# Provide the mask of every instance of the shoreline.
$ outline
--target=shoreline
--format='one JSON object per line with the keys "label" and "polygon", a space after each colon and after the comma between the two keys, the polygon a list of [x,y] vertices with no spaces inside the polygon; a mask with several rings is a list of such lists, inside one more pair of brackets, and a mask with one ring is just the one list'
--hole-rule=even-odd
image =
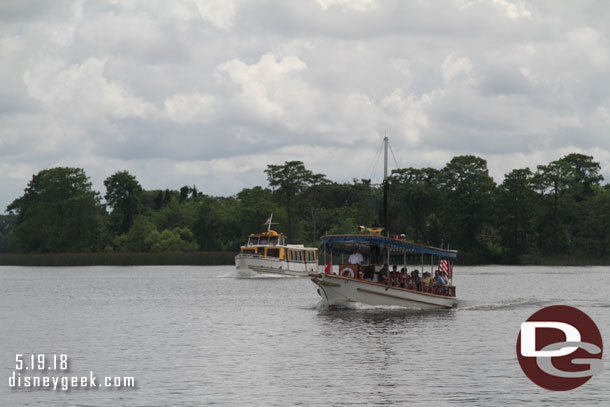
{"label": "shoreline", "polygon": [[[48,254],[32,253],[28,254],[20,253],[0,253],[0,266],[66,267],[77,266],[134,266],[157,265],[199,265],[203,266],[214,265],[234,265],[234,258],[237,252],[225,251],[198,251],[196,252],[172,252],[152,253],[148,252],[130,253],[113,252],[109,253],[100,252],[92,253],[58,253]],[[610,258],[587,258],[576,256],[552,256],[524,255],[512,262],[492,262],[488,263],[473,261],[458,261],[455,265],[459,267],[470,266],[508,265],[521,266],[606,266],[610,265]]]}

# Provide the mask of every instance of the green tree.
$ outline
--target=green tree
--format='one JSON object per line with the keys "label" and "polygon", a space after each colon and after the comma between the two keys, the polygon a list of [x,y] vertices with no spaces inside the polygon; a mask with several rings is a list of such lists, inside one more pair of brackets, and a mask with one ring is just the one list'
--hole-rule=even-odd
{"label": "green tree", "polygon": [[391,216],[392,220],[391,225],[393,230],[404,232],[413,237],[415,242],[422,240],[429,243],[430,236],[427,237],[426,218],[437,210],[439,206],[440,194],[438,187],[440,171],[432,168],[417,169],[413,167],[394,170],[389,178],[391,192],[389,202]]}
{"label": "green tree", "polygon": [[279,223],[280,229],[285,218],[283,209],[281,210],[270,189],[257,186],[252,188],[245,188],[236,195],[236,199],[239,205],[238,216],[241,231],[240,234],[245,239],[250,233],[258,233],[263,230],[265,221],[273,212],[273,223]]}
{"label": "green tree", "polygon": [[604,179],[600,173],[601,167],[598,162],[593,161],[593,157],[577,153],[571,153],[558,160],[563,163],[568,180],[567,183],[572,190],[578,202],[592,195],[595,187]]}
{"label": "green tree", "polygon": [[587,238],[583,228],[587,222],[580,215],[583,210],[588,207],[585,202],[593,197],[594,193],[603,177],[599,174],[600,168],[599,163],[593,161],[593,157],[580,154],[573,153],[546,165],[539,165],[535,178],[536,187],[545,204],[537,223],[539,231],[539,239],[538,246],[544,253],[553,254],[572,252],[576,246],[587,246],[582,240]]}
{"label": "green tree", "polygon": [[7,208],[9,212],[17,215],[14,228],[14,233],[18,249],[25,251],[42,252],[90,251],[98,248],[100,231],[102,227],[103,211],[98,194],[91,189],[91,183],[82,168],[58,167],[41,171],[32,178],[27,187],[23,196],[13,201]]}
{"label": "green tree", "polygon": [[268,165],[265,171],[270,185],[280,196],[286,210],[288,226],[288,237],[294,239],[293,230],[294,221],[293,217],[297,204],[296,197],[310,186],[329,182],[323,174],[315,174],[309,170],[307,170],[302,161],[291,161],[281,165]]}
{"label": "green tree", "polygon": [[598,189],[594,195],[584,203],[581,209],[577,214],[578,220],[578,239],[575,239],[574,247],[580,254],[596,258],[608,258],[610,254],[610,183]]}
{"label": "green tree", "polygon": [[172,200],[170,204],[162,209],[151,214],[150,218],[155,224],[158,230],[172,229],[176,227],[187,227],[191,229],[195,224],[197,219],[197,215],[199,204],[193,201],[186,201],[181,204],[176,200]]}
{"label": "green tree", "polygon": [[222,249],[222,244],[221,239],[223,232],[221,228],[220,213],[221,209],[219,206],[218,201],[211,197],[204,196],[199,203],[197,210],[197,218],[193,229],[194,237],[202,250],[218,250]]}
{"label": "green tree", "polygon": [[141,209],[140,199],[142,194],[142,188],[134,176],[125,171],[120,171],[107,178],[104,182],[107,191],[105,197],[108,206],[112,208],[111,217],[112,229],[118,234],[123,234],[128,232],[132,225],[136,215],[140,213]]}
{"label": "green tree", "polygon": [[154,225],[146,216],[140,215],[136,215],[133,224],[128,233],[117,236],[114,242],[115,248],[120,251],[135,252],[147,252],[151,251],[152,246],[155,242],[150,237],[156,233],[158,233]]}
{"label": "green tree", "polygon": [[162,191],[158,191],[157,195],[155,196],[154,203],[154,208],[155,210],[159,210],[163,208],[164,202],[163,193]]}
{"label": "green tree", "polygon": [[519,255],[527,253],[529,249],[529,240],[534,234],[533,230],[535,215],[539,202],[538,198],[534,190],[533,177],[534,175],[528,167],[524,169],[516,169],[505,175],[503,182],[498,188],[497,195],[497,225],[502,236],[502,245],[508,249],[510,255],[509,259],[515,259]]}
{"label": "green tree", "polygon": [[187,186],[183,186],[180,190],[179,203],[181,203],[187,199],[190,192],[191,191],[189,187]]}
{"label": "green tree", "polygon": [[444,223],[451,234],[450,237],[456,247],[470,251],[479,251],[484,247],[477,239],[478,234],[482,231],[484,225],[490,220],[493,204],[492,200],[495,187],[495,183],[488,173],[486,160],[472,155],[456,156],[442,169],[442,185],[447,193],[444,204]]}
{"label": "green tree", "polygon": [[17,217],[13,214],[9,214],[7,215],[0,215],[0,253],[5,252],[9,252],[11,244],[11,236],[14,225]]}
{"label": "green tree", "polygon": [[145,242],[152,252],[166,252],[189,251],[198,250],[198,245],[193,240],[193,233],[187,228],[179,228],[167,229],[160,233],[156,230],[155,230],[145,238]]}

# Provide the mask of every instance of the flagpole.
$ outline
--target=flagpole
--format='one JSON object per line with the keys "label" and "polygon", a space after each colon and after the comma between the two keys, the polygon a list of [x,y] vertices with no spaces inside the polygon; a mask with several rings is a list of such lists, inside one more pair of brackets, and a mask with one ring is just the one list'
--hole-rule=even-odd
{"label": "flagpole", "polygon": [[268,222],[268,228],[267,232],[269,235],[270,231],[270,230],[272,222],[273,213],[272,212]]}

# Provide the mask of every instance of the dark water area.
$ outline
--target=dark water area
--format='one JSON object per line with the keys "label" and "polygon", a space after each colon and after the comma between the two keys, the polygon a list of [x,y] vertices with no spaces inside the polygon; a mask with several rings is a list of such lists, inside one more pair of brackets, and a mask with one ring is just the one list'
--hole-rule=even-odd
{"label": "dark water area", "polygon": [[[238,278],[231,266],[180,266],[43,268],[0,266],[0,406],[180,406],[223,405],[286,406],[457,405],[480,406],[516,405],[551,406],[591,406],[610,405],[610,374],[608,366],[580,388],[566,392],[546,391],[528,380],[518,365],[515,348],[520,325],[532,314],[547,305],[562,304],[577,307],[594,319],[604,339],[610,338],[610,296],[607,289],[610,267],[531,267],[489,266],[456,268],[454,281],[461,303],[456,310],[425,311],[356,305],[348,309],[330,310],[320,306],[315,286],[306,278]],[[21,371],[22,375],[85,376],[92,372],[98,377],[135,377],[136,388],[12,389],[8,383],[16,368],[16,354],[43,354],[68,354],[69,370],[34,373]]]}

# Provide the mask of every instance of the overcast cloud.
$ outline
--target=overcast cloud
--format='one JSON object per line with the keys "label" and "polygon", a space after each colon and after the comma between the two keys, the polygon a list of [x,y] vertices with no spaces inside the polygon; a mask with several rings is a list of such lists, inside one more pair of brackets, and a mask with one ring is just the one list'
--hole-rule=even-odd
{"label": "overcast cloud", "polygon": [[441,167],[455,155],[474,154],[485,158],[497,183],[511,169],[544,164],[575,151],[591,155],[601,163],[606,180],[610,179],[610,54],[609,39],[610,4],[605,1],[552,1],[466,0],[411,1],[339,0],[44,1],[4,0],[0,4],[0,212],[23,191],[34,172],[56,166],[83,167],[97,190],[104,194],[103,180],[118,170],[129,170],[147,190],[195,185],[205,194],[229,196],[254,185],[266,185],[265,165],[300,159],[309,168],[339,182],[368,177],[385,132],[401,167]]}

